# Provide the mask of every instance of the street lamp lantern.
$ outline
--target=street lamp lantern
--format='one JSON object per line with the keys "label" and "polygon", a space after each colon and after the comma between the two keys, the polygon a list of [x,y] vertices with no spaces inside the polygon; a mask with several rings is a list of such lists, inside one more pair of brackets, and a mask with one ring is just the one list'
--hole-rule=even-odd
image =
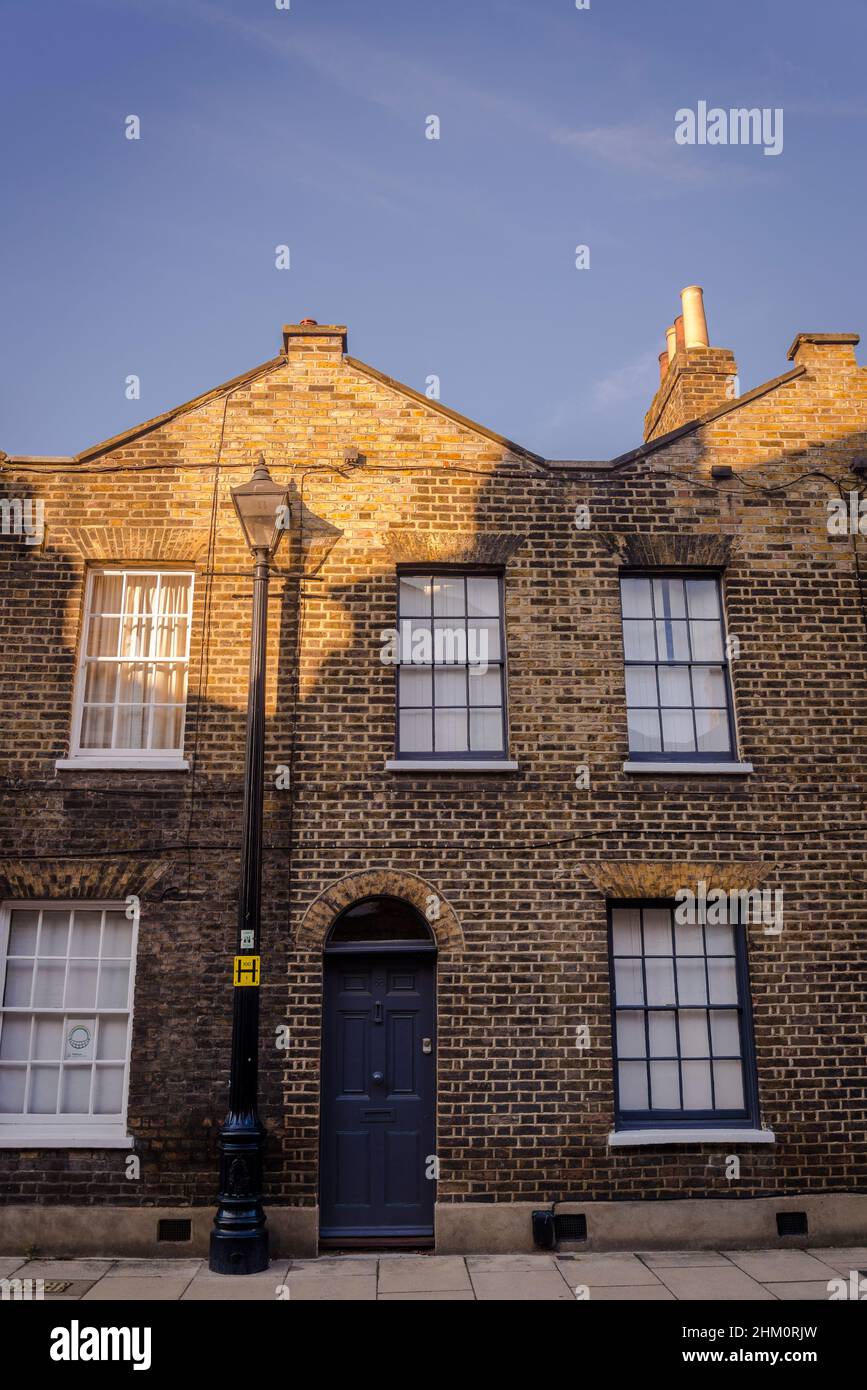
{"label": "street lamp lantern", "polygon": [[288,490],[272,480],[265,463],[264,455],[260,454],[250,481],[232,490],[231,495],[236,512],[248,546],[254,553],[263,550],[273,556],[282,536],[288,511]]}
{"label": "street lamp lantern", "polygon": [[236,950],[232,968],[233,1016],[229,1109],[219,1135],[219,1203],[210,1240],[210,1269],[219,1273],[252,1274],[269,1268],[268,1235],[262,1199],[265,1131],[258,1114],[258,1085],[261,883],[264,770],[265,684],[269,563],[289,522],[288,490],[272,480],[261,454],[251,480],[231,492],[243,534],[253,554],[253,603],[245,761],[243,822]]}

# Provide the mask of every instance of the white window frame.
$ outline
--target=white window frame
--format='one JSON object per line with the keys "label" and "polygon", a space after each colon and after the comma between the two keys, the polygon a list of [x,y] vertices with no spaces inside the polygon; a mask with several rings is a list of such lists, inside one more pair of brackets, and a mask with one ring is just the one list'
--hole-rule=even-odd
{"label": "white window frame", "polygon": [[184,758],[183,739],[177,749],[114,748],[110,749],[82,748],[81,743],[87,664],[86,654],[92,615],[91,611],[94,581],[96,574],[130,575],[182,575],[190,578],[190,602],[186,649],[183,655],[164,660],[185,663],[184,719],[186,715],[195,583],[195,569],[188,566],[122,564],[92,564],[87,572],[73,699],[69,758],[56,760],[55,767],[61,769],[75,768],[80,770],[107,768],[187,771],[190,763]]}
{"label": "white window frame", "polygon": [[[40,1012],[55,1014],[61,1018],[68,1013],[108,1016],[123,1016],[128,1018],[127,1048],[125,1060],[120,1117],[16,1114],[0,1113],[0,1149],[65,1148],[130,1148],[134,1141],[127,1131],[128,1100],[131,1065],[138,935],[138,918],[132,919],[132,935],[128,1005],[128,1009],[101,1009],[73,1010],[58,1008],[41,1010],[32,1006],[18,1010],[22,1016]],[[12,910],[61,910],[126,911],[126,901],[77,899],[73,900],[9,899],[0,904],[0,1009],[5,992],[11,917]]]}

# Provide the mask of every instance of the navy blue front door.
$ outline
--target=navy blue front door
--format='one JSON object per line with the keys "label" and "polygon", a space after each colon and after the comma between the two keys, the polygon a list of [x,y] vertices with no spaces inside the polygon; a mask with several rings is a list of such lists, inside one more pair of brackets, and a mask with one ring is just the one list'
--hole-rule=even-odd
{"label": "navy blue front door", "polygon": [[434,953],[396,951],[387,953],[336,953],[325,957],[320,1236],[324,1239],[359,1238],[430,1237],[433,1233],[434,1185],[432,1178],[435,1126]]}

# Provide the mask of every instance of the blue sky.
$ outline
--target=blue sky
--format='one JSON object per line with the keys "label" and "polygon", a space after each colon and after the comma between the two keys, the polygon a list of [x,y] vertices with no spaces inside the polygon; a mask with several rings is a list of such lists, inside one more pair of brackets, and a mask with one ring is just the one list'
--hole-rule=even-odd
{"label": "blue sky", "polygon": [[[292,0],[288,12],[264,0],[4,0],[0,31],[5,59],[3,83],[0,447],[11,453],[72,453],[230,378],[277,353],[281,323],[308,316],[349,325],[349,352],[422,391],[429,374],[440,376],[442,401],[549,457],[606,458],[637,444],[657,376],[656,359],[683,285],[703,284],[712,344],[735,350],[743,390],[787,369],[785,352],[796,330],[867,330],[864,52],[867,8],[860,0],[702,0],[596,0],[580,12],[572,0]],[[769,158],[760,147],[678,146],[674,113],[701,100],[711,105],[783,108],[784,152]],[[291,248],[291,270],[275,269],[275,246]],[[124,138],[127,115],[141,117],[141,140]],[[590,246],[590,270],[574,269],[577,244]],[[141,378],[141,400],[125,399],[127,375]],[[426,117],[440,117],[440,140],[425,139]]]}

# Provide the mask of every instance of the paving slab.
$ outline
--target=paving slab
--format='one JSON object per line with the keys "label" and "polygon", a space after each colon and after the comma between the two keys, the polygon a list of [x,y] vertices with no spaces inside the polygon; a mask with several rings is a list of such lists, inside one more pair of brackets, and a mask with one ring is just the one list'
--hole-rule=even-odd
{"label": "paving slab", "polygon": [[770,1283],[765,1286],[779,1299],[783,1301],[829,1301],[830,1295],[826,1282],[813,1282],[809,1281],[801,1282],[792,1281],[781,1283]]}
{"label": "paving slab", "polygon": [[289,1265],[289,1274],[301,1274],[312,1277],[345,1277],[376,1276],[378,1262],[376,1257],[329,1258],[313,1260],[292,1260]]}
{"label": "paving slab", "polygon": [[226,1276],[214,1275],[207,1277],[198,1276],[188,1284],[181,1296],[181,1301],[256,1301],[279,1302],[278,1290],[283,1289],[286,1283],[285,1277],[270,1272],[266,1274],[243,1276],[230,1275]]}
{"label": "paving slab", "polygon": [[151,1279],[143,1275],[129,1278],[119,1277],[111,1279],[99,1279],[84,1295],[81,1301],[178,1301],[182,1296],[190,1281],[184,1277],[157,1276]]}
{"label": "paving slab", "polygon": [[741,1270],[763,1283],[776,1282],[817,1280],[823,1277],[832,1277],[829,1266],[804,1251],[796,1250],[766,1250],[762,1251],[732,1251],[726,1252],[730,1261]]}
{"label": "paving slab", "polygon": [[16,1270],[16,1277],[51,1280],[99,1279],[115,1264],[114,1259],[84,1259],[54,1260],[34,1258]]}
{"label": "paving slab", "polygon": [[727,1267],[657,1268],[659,1280],[680,1300],[695,1301],[741,1300],[774,1301],[774,1296],[762,1285],[734,1265]]}
{"label": "paving slab", "polygon": [[631,1253],[614,1253],[610,1254],[586,1254],[567,1261],[558,1259],[557,1264],[559,1271],[573,1289],[577,1285],[585,1285],[591,1288],[602,1286],[629,1286],[652,1285],[658,1283],[656,1274]]}
{"label": "paving slab", "polygon": [[848,1275],[851,1270],[867,1271],[867,1247],[811,1248],[806,1252],[840,1273]]}
{"label": "paving slab", "polygon": [[574,1293],[557,1271],[548,1269],[532,1275],[518,1271],[495,1273],[473,1272],[471,1276],[476,1299],[480,1301],[498,1300],[511,1301],[559,1301],[574,1300]]}
{"label": "paving slab", "polygon": [[0,1257],[0,1278],[6,1278],[12,1275],[13,1272],[20,1269],[27,1263],[26,1258],[22,1256],[18,1257]]}
{"label": "paving slab", "polygon": [[415,1292],[421,1293],[451,1290],[462,1290],[471,1291],[470,1279],[463,1259],[458,1256],[408,1256],[398,1260],[380,1260],[378,1290],[380,1294]]}
{"label": "paving slab", "polygon": [[202,1269],[203,1264],[202,1260],[140,1259],[118,1259],[103,1277],[107,1279],[143,1277],[153,1278],[158,1277],[182,1277],[189,1280],[196,1276]]}
{"label": "paving slab", "polygon": [[653,1286],[599,1286],[591,1289],[589,1302],[610,1301],[676,1301],[674,1294],[660,1283]]}
{"label": "paving slab", "polygon": [[518,1254],[512,1255],[504,1254],[502,1255],[469,1255],[464,1258],[471,1275],[475,1273],[518,1273],[522,1272],[535,1273],[546,1269],[555,1270],[554,1256],[545,1254],[534,1255]]}
{"label": "paving slab", "polygon": [[638,1258],[650,1268],[663,1267],[683,1267],[726,1266],[730,1263],[721,1252],[713,1251],[678,1251],[645,1251],[636,1252]]}
{"label": "paving slab", "polygon": [[379,1293],[376,1301],[474,1301],[474,1293],[470,1290],[440,1290],[427,1292],[411,1291],[400,1293]]}
{"label": "paving slab", "polygon": [[375,1301],[377,1293],[376,1277],[372,1275],[337,1275],[330,1277],[321,1275],[311,1276],[290,1274],[287,1281],[290,1293],[290,1301]]}

